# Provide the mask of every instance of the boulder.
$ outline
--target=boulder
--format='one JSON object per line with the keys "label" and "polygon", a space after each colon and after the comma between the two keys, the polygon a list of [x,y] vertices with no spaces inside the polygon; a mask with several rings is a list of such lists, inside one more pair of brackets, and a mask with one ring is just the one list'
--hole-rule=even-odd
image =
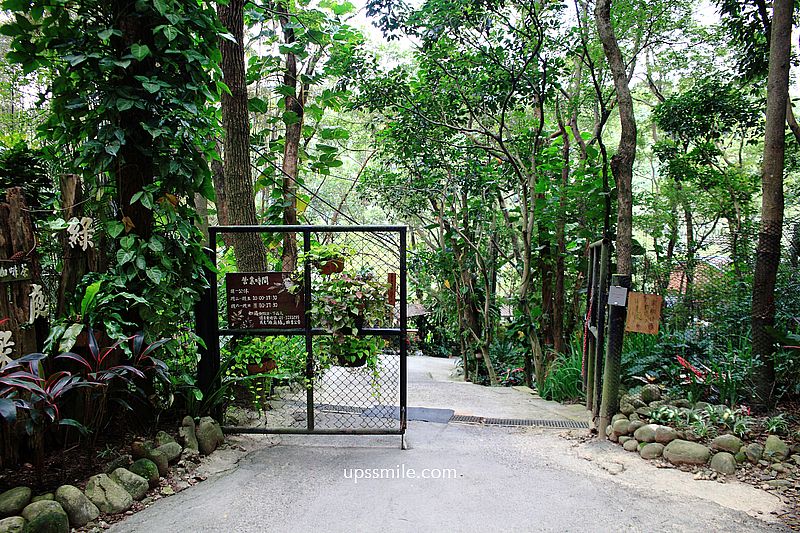
{"label": "boulder", "polygon": [[205,455],[211,454],[218,446],[224,442],[224,436],[218,423],[212,417],[202,417],[196,429],[196,435],[200,452]]}
{"label": "boulder", "polygon": [[38,501],[42,501],[49,500],[51,501],[55,499],[53,493],[46,493],[39,495],[35,496],[31,499],[31,503],[33,503]]}
{"label": "boulder", "polygon": [[718,436],[712,440],[711,445],[712,450],[727,452],[731,454],[735,454],[739,452],[743,445],[743,442],[737,436],[730,434],[726,434]]}
{"label": "boulder", "polygon": [[115,514],[123,512],[130,508],[133,502],[131,495],[121,486],[105,474],[98,474],[90,478],[87,484],[85,492],[86,496],[96,505],[101,512],[109,514]]}
{"label": "boulder", "polygon": [[747,462],[747,457],[746,453],[742,450],[742,451],[737,452],[734,456],[735,459],[737,464],[741,464]]}
{"label": "boulder", "polygon": [[643,459],[654,459],[662,456],[664,448],[664,445],[660,443],[646,443],[640,450],[640,454]]}
{"label": "boulder", "polygon": [[663,450],[663,455],[670,463],[678,465],[682,464],[695,465],[702,465],[707,463],[711,454],[710,449],[700,444],[684,440],[676,439],[669,443]]}
{"label": "boulder", "polygon": [[199,452],[199,446],[196,435],[196,427],[193,417],[187,416],[183,418],[181,429],[179,427],[179,436],[183,442],[183,447],[194,450]]}
{"label": "boulder", "polygon": [[159,431],[156,435],[155,442],[156,448],[168,443],[176,442],[176,440],[170,435],[164,431]]}
{"label": "boulder", "polygon": [[649,404],[654,401],[657,401],[661,399],[661,390],[657,385],[653,384],[644,385],[640,391],[640,398],[645,404]]}
{"label": "boulder", "polygon": [[652,409],[648,407],[644,406],[646,407],[640,407],[636,409],[635,413],[643,417],[649,418],[651,414]]}
{"label": "boulder", "polygon": [[620,413],[613,415],[611,422],[612,426],[616,421],[623,420],[628,421],[628,416],[624,414]]}
{"label": "boulder", "polygon": [[637,419],[636,420],[632,420],[629,422],[628,429],[629,433],[633,433],[634,432],[641,427],[645,425],[641,420]]}
{"label": "boulder", "polygon": [[0,520],[0,533],[23,533],[25,529],[26,522],[24,518],[20,516],[13,516]]}
{"label": "boulder", "polygon": [[58,502],[50,500],[42,500],[28,505],[22,512],[22,516],[27,522],[27,530],[32,532],[53,533],[69,533],[70,529],[68,516],[62,507]]}
{"label": "boulder", "polygon": [[628,415],[635,414],[635,407],[630,403],[622,403],[620,406],[620,412],[625,415]]}
{"label": "boulder", "polygon": [[656,424],[647,424],[637,429],[634,433],[634,438],[641,442],[647,442],[645,443],[655,442],[656,438],[656,430],[659,426]]}
{"label": "boulder", "polygon": [[623,445],[626,442],[633,439],[632,437],[623,435],[623,436],[618,437],[618,442]]}
{"label": "boulder", "polygon": [[632,452],[637,451],[639,443],[634,439],[629,439],[631,440],[627,440],[623,445],[623,448],[627,451]]}
{"label": "boulder", "polygon": [[769,435],[765,441],[763,457],[768,460],[774,462],[780,462],[784,460],[789,456],[790,452],[789,446],[781,439],[775,435]]}
{"label": "boulder", "polygon": [[17,515],[29,504],[32,496],[32,490],[27,487],[16,487],[0,494],[0,517],[4,517],[8,516]]}
{"label": "boulder", "polygon": [[672,404],[679,408],[684,408],[688,409],[692,408],[692,406],[691,402],[687,399],[678,399],[673,402],[674,403]]}
{"label": "boulder", "polygon": [[731,475],[735,474],[736,470],[736,461],[734,456],[728,452],[723,451],[715,454],[711,460],[711,468],[720,474]]}
{"label": "boulder", "polygon": [[625,419],[620,419],[612,423],[612,432],[619,436],[626,435],[629,433],[629,422],[626,417]]}
{"label": "boulder", "polygon": [[105,471],[106,474],[109,474],[118,468],[128,468],[133,461],[132,455],[126,454],[118,457],[110,461],[106,464]]}
{"label": "boulder", "polygon": [[139,500],[144,497],[149,488],[149,481],[143,477],[124,468],[117,468],[110,476],[110,478],[125,489],[131,496],[135,500]]}
{"label": "boulder", "polygon": [[74,527],[82,527],[99,516],[100,512],[96,505],[90,501],[82,491],[76,487],[71,485],[63,485],[56,490],[55,499],[65,511],[69,519],[70,524]]}
{"label": "boulder", "polygon": [[753,464],[757,464],[761,460],[764,451],[764,447],[756,443],[751,443],[746,446],[744,450],[748,460]]}
{"label": "boulder", "polygon": [[152,443],[148,442],[137,441],[132,444],[131,449],[133,456],[137,458],[145,458],[155,463],[158,468],[160,476],[164,477],[169,473],[169,461],[166,455],[161,451],[152,447]]}
{"label": "boulder", "polygon": [[158,485],[160,476],[157,465],[148,459],[143,458],[137,460],[130,466],[129,470],[133,473],[147,480],[150,487],[152,488]]}
{"label": "boulder", "polygon": [[659,443],[666,444],[678,438],[677,431],[673,428],[668,426],[658,425],[655,430],[655,441]]}
{"label": "boulder", "polygon": [[167,459],[169,463],[177,461],[180,457],[182,450],[181,445],[173,441],[164,444],[154,449],[163,453]]}

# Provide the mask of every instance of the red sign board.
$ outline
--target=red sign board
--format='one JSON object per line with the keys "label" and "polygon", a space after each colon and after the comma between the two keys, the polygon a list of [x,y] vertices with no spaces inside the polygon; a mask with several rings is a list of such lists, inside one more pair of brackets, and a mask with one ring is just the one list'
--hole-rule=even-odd
{"label": "red sign board", "polygon": [[302,291],[295,295],[289,292],[291,272],[257,272],[253,273],[226,273],[226,288],[229,329],[266,329],[299,328],[305,326],[305,318]]}

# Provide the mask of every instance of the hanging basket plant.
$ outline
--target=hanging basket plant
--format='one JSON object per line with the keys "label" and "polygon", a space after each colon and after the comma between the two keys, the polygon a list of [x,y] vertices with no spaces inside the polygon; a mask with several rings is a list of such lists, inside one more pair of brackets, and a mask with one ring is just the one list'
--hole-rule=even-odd
{"label": "hanging basket plant", "polygon": [[353,255],[352,250],[345,246],[333,243],[330,244],[313,246],[310,251],[301,254],[300,261],[309,261],[318,271],[323,276],[330,276],[344,271],[346,259]]}
{"label": "hanging basket plant", "polygon": [[315,292],[315,298],[312,304],[312,314],[316,323],[331,335],[321,342],[321,346],[331,357],[332,361],[342,366],[353,367],[367,366],[376,368],[382,340],[378,338],[359,338],[364,326],[378,327],[384,325],[390,314],[391,309],[388,303],[388,288],[386,284],[380,283],[369,271],[356,274],[343,272],[335,276],[330,276],[322,280]]}

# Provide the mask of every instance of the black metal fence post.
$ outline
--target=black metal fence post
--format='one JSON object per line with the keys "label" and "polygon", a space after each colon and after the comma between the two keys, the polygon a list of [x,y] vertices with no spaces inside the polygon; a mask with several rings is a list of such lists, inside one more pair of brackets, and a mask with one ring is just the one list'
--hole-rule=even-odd
{"label": "black metal fence post", "polygon": [[[303,285],[304,299],[305,328],[306,364],[306,377],[307,427],[309,431],[313,431],[315,423],[314,416],[314,368],[313,345],[311,314],[312,302],[312,286],[311,265],[310,261],[304,261],[304,281]],[[309,229],[303,229],[303,249],[306,254],[310,252],[311,248],[311,233]]]}

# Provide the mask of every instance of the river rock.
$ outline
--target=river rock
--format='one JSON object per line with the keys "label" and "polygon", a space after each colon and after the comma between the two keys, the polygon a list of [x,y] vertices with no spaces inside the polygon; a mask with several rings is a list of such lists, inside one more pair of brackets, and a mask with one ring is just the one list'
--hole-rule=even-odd
{"label": "river rock", "polygon": [[163,477],[169,473],[169,461],[166,455],[161,451],[152,447],[151,443],[147,442],[137,441],[132,444],[131,449],[133,456],[139,458],[145,458],[150,460],[158,466],[159,474]]}
{"label": "river rock", "polygon": [[728,452],[728,453],[733,454],[738,453],[743,446],[743,442],[737,436],[730,434],[724,434],[718,436],[712,440],[711,445],[712,450]]}
{"label": "river rock", "polygon": [[181,439],[185,448],[192,449],[199,452],[199,446],[196,435],[196,428],[194,420],[191,416],[185,416],[182,421],[182,425],[179,429],[179,436]]}
{"label": "river rock", "polygon": [[715,454],[711,460],[711,468],[720,474],[731,475],[735,474],[736,470],[736,461],[734,456],[728,452],[723,451]]}
{"label": "river rock", "polygon": [[612,431],[619,436],[627,435],[629,432],[629,422],[626,417],[625,419],[620,419],[612,423]]}
{"label": "river rock", "polygon": [[627,415],[620,413],[613,415],[611,422],[612,426],[616,421],[621,420],[626,420],[627,422],[628,418]]}
{"label": "river rock", "polygon": [[664,448],[663,444],[654,442],[645,444],[640,450],[640,454],[642,458],[647,459],[654,459],[662,456]]}
{"label": "river rock", "polygon": [[154,450],[164,453],[169,463],[177,461],[180,457],[182,450],[181,445],[174,441],[163,444]]}
{"label": "river rock", "polygon": [[630,421],[628,427],[628,432],[633,434],[636,430],[645,425],[645,423],[640,420],[638,418]]}
{"label": "river rock", "polygon": [[196,435],[200,452],[205,455],[211,454],[218,446],[224,442],[224,436],[218,423],[212,417],[202,417],[196,429]]}
{"label": "river rock", "polygon": [[691,409],[693,407],[692,406],[691,402],[687,399],[678,399],[673,402],[673,403],[676,407],[681,408]]}
{"label": "river rock", "polygon": [[657,385],[653,384],[644,385],[640,391],[641,400],[645,403],[649,405],[651,402],[661,400],[661,390]]}
{"label": "river rock", "polygon": [[635,413],[635,407],[630,403],[622,403],[620,406],[620,412],[625,415],[630,415]]}
{"label": "river rock", "polygon": [[663,456],[670,462],[677,465],[683,464],[696,465],[702,465],[707,463],[711,454],[710,449],[698,443],[677,439],[669,443],[663,450]]}
{"label": "river rock", "polygon": [[674,440],[678,438],[677,431],[673,428],[668,426],[658,425],[655,431],[655,441],[666,445]]}
{"label": "river rock", "polygon": [[32,490],[27,487],[16,487],[0,494],[0,516],[5,517],[5,516],[18,515],[30,502],[32,495]]}
{"label": "river rock", "polygon": [[755,443],[751,443],[746,446],[744,450],[748,460],[750,462],[753,464],[757,464],[761,459],[763,455],[764,449],[760,444]]}
{"label": "river rock", "polygon": [[155,438],[155,442],[156,448],[168,443],[175,442],[177,441],[170,435],[164,431],[158,431]]}
{"label": "river rock", "polygon": [[629,439],[631,440],[627,440],[623,445],[623,448],[627,451],[632,452],[637,451],[639,443],[634,439]]}
{"label": "river rock", "polygon": [[61,506],[69,517],[70,524],[74,527],[82,527],[99,516],[100,512],[96,505],[90,501],[82,491],[76,487],[71,485],[63,485],[56,490],[55,499]]}
{"label": "river rock", "polygon": [[135,500],[141,500],[145,495],[149,488],[149,481],[143,477],[128,470],[123,468],[117,468],[110,476],[110,478],[124,488],[131,496]]}
{"label": "river rock", "polygon": [[133,502],[133,498],[124,488],[114,481],[107,474],[98,474],[90,478],[87,484],[85,492],[86,496],[96,505],[101,512],[111,514],[115,514],[123,512],[130,508]]}
{"label": "river rock", "polygon": [[160,476],[157,465],[148,459],[143,458],[137,460],[130,466],[129,470],[135,474],[147,480],[150,487],[152,488],[158,485]]}
{"label": "river rock", "polygon": [[55,499],[53,493],[47,493],[43,494],[32,497],[31,502],[32,503],[34,503],[38,501],[52,501]]}
{"label": "river rock", "polygon": [[636,409],[635,413],[643,417],[649,418],[652,410],[651,408],[644,406],[646,407],[640,407]]}
{"label": "river rock", "polygon": [[773,462],[780,462],[784,460],[789,456],[790,450],[788,445],[781,439],[775,435],[769,435],[767,438],[765,443],[763,456],[764,458]]}
{"label": "river rock", "polygon": [[656,438],[656,431],[659,425],[655,424],[646,424],[637,429],[634,433],[634,438],[641,442],[647,442],[645,443],[655,442]]}
{"label": "river rock", "polygon": [[62,507],[58,502],[50,500],[43,500],[29,504],[23,509],[22,516],[28,523],[26,527],[27,531],[39,533],[69,533],[70,529],[68,516]]}
{"label": "river rock", "polygon": [[23,533],[25,529],[26,522],[24,518],[20,516],[13,516],[0,520],[0,533]]}

